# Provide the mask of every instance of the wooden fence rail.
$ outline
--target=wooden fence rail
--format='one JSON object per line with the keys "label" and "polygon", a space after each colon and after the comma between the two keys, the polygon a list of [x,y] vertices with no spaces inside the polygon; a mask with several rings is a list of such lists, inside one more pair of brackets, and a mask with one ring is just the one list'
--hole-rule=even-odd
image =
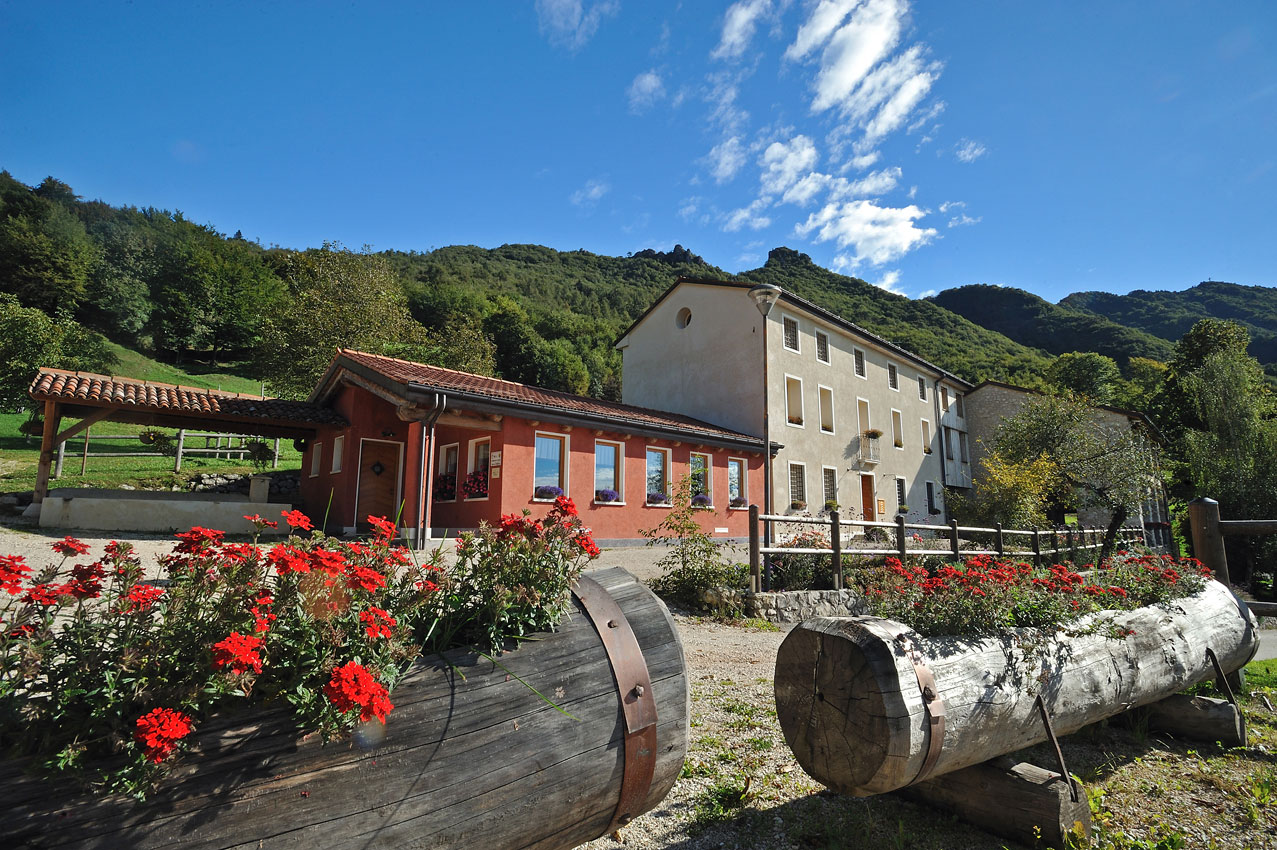
{"label": "wooden fence rail", "polygon": [[[216,458],[230,459],[236,455],[241,462],[246,458],[248,440],[257,439],[254,435],[187,431],[183,429],[177,432],[174,472],[181,472],[183,457],[191,455],[210,455]],[[89,457],[164,457],[164,453],[156,451],[114,452],[90,452],[90,441],[138,440],[138,435],[91,435],[91,428],[86,428],[82,435],[81,462],[81,476],[87,472]],[[55,464],[52,478],[58,479],[62,477],[67,445],[70,440],[58,444]],[[272,468],[278,468],[279,464],[281,443],[280,438],[274,438]],[[203,446],[192,446],[187,441],[201,438],[205,441]]]}
{"label": "wooden fence rail", "polygon": [[[1269,519],[1241,520],[1221,520],[1218,501],[1207,498],[1197,498],[1188,503],[1188,509],[1194,554],[1207,568],[1211,569],[1216,579],[1225,585],[1229,586],[1229,572],[1223,537],[1230,535],[1263,535],[1277,533],[1277,520]],[[1247,601],[1247,605],[1257,616],[1277,616],[1277,602]]]}
{"label": "wooden fence rail", "polygon": [[[828,518],[762,514],[756,504],[749,507],[749,543],[751,586],[755,593],[771,587],[770,555],[828,555],[832,560],[834,589],[842,589],[844,585],[842,554],[897,556],[902,560],[911,555],[946,555],[955,559],[975,555],[1008,556],[1032,556],[1034,565],[1039,567],[1044,557],[1058,558],[1064,553],[1073,561],[1082,553],[1103,548],[1104,529],[1068,526],[1064,530],[1004,529],[1000,523],[993,528],[961,526],[953,519],[945,526],[906,522],[904,516],[897,516],[894,522],[859,520],[842,520],[837,511],[831,511]],[[761,529],[775,523],[818,526],[829,530],[830,548],[763,546]],[[894,530],[895,545],[890,548],[843,548],[843,530],[866,529]],[[910,531],[944,532],[948,544],[947,549],[909,547]],[[993,548],[962,548],[962,534],[991,535]],[[1143,529],[1124,527],[1118,533],[1118,541],[1145,543]],[[1008,546],[1007,537],[1028,537],[1027,548]]]}

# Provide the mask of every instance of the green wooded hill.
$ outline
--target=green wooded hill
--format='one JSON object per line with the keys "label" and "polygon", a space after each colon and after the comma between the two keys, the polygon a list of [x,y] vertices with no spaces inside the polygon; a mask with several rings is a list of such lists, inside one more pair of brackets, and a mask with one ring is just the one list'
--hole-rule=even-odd
{"label": "green wooded hill", "polygon": [[1182,332],[1168,337],[1114,321],[1105,310],[1089,311],[1054,304],[1022,289],[983,284],[976,284],[945,290],[930,299],[933,303],[1023,344],[1035,346],[1055,355],[1076,351],[1091,351],[1110,357],[1125,369],[1131,357],[1141,357],[1166,362],[1171,355],[1173,341],[1182,336]]}
{"label": "green wooded hill", "polygon": [[1125,295],[1097,292],[1072,293],[1059,303],[1063,307],[1109,319],[1167,340],[1178,340],[1198,321],[1205,318],[1232,320],[1246,327],[1251,335],[1249,353],[1263,364],[1267,373],[1277,375],[1277,288],[1208,281],[1182,291],[1159,291],[1135,290]]}

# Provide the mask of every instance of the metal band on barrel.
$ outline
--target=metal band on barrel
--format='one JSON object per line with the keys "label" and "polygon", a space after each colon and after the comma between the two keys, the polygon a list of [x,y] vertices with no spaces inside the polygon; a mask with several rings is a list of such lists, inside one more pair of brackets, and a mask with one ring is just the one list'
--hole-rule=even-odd
{"label": "metal band on barrel", "polygon": [[945,704],[939,694],[933,674],[923,662],[921,654],[907,635],[899,634],[895,639],[901,644],[906,656],[912,664],[928,717],[929,735],[927,751],[922,765],[918,773],[909,784],[915,784],[925,780],[936,766],[942,749],[945,727]]}
{"label": "metal band on barrel", "polygon": [[595,580],[582,576],[571,589],[596,629],[606,650],[616,683],[625,723],[623,773],[618,804],[606,832],[611,833],[637,816],[649,792],[654,774],[657,751],[657,711],[646,661],[632,628],[612,596]]}

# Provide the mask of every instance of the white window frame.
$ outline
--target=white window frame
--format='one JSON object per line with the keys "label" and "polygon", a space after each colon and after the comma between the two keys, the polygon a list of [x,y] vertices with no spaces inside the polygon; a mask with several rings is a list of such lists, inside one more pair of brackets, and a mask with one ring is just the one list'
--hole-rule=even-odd
{"label": "white window frame", "polygon": [[457,450],[457,465],[454,473],[454,499],[434,499],[435,502],[452,503],[457,502],[461,487],[460,474],[461,466],[460,459],[459,442],[439,445],[436,472],[436,476],[447,474],[444,463],[449,449]]}
{"label": "white window frame", "polygon": [[940,408],[942,412],[947,412],[950,404],[950,396],[947,386],[942,385],[940,388]]}
{"label": "white window frame", "polygon": [[832,500],[839,503],[838,490],[838,468],[829,466],[822,465],[821,472],[822,496],[823,496],[822,507],[831,499],[829,492],[825,486],[826,482],[826,473],[833,472],[834,490]]}
{"label": "white window frame", "polygon": [[747,509],[749,504],[748,489],[748,463],[745,458],[733,457],[728,457],[728,471],[727,475],[728,489],[728,509],[733,509],[731,504],[732,500],[730,492],[730,485],[731,479],[730,472],[732,464],[739,464],[740,472],[740,492],[738,497],[744,501],[743,505],[734,509]]}
{"label": "white window frame", "polygon": [[693,471],[692,463],[692,459],[698,457],[703,459],[705,464],[705,494],[710,500],[710,505],[714,505],[713,490],[713,455],[707,452],[689,452],[689,462],[688,475],[691,476]]}
{"label": "white window frame", "polygon": [[[786,373],[784,377],[785,395],[785,420],[788,427],[805,428],[805,400],[803,388],[803,378]],[[790,399],[789,386],[791,381],[797,382],[798,388],[799,410],[799,422],[795,423],[791,421]]]}
{"label": "white window frame", "polygon": [[[809,504],[806,493],[806,464],[802,462],[789,461],[787,468],[787,477],[789,493],[789,505],[792,506],[795,502],[800,501],[805,505]],[[803,494],[801,499],[796,497],[793,489],[794,478],[793,474],[796,466],[801,472],[801,478]]]}
{"label": "white window frame", "polygon": [[859,348],[853,348],[853,374],[860,379],[867,380],[867,359],[865,351]]}
{"label": "white window frame", "polygon": [[917,377],[919,390],[919,399],[924,402],[926,402],[928,397],[927,394],[927,380],[925,376],[920,375]]}
{"label": "white window frame", "polygon": [[927,507],[928,515],[934,516],[943,512],[939,507],[939,502],[937,498],[937,490],[936,483],[932,481],[926,481],[927,503]]}
{"label": "white window frame", "polygon": [[920,421],[922,444],[925,455],[926,449],[930,448],[931,441],[930,424],[929,420],[923,417]]}
{"label": "white window frame", "polygon": [[649,489],[650,476],[649,455],[653,452],[658,452],[664,456],[663,466],[664,494],[668,500],[671,496],[672,480],[672,451],[668,448],[648,444],[645,448],[644,465],[644,504],[650,507],[672,507],[672,503],[668,502],[664,505],[650,503],[647,498],[647,493],[654,492]]}
{"label": "white window frame", "polygon": [[[818,384],[818,409],[819,419],[818,426],[821,433],[826,434],[835,434],[836,423],[835,416],[835,409],[833,389],[827,386]],[[829,417],[829,429],[825,428],[825,419],[824,415],[825,411],[824,399],[826,394],[828,395],[829,405],[828,409]]]}
{"label": "white window frame", "polygon": [[895,486],[897,498],[897,511],[901,504],[908,505],[907,486],[907,479],[903,476],[895,476]]}
{"label": "white window frame", "polygon": [[890,389],[896,392],[900,392],[899,367],[893,363],[887,363],[888,384]]}
{"label": "white window frame", "polygon": [[[801,353],[801,325],[797,317],[781,312],[781,319],[782,330],[781,335],[782,347],[786,350],[795,353]],[[790,347],[786,339],[785,326],[786,321],[793,321],[795,328],[795,347]]]}
{"label": "white window frame", "polygon": [[[570,435],[566,433],[535,430],[534,434],[532,475],[533,479],[533,495],[539,485],[536,482],[536,441],[540,436],[559,440],[562,448],[560,458],[560,484],[551,486],[558,486],[562,489],[564,497],[569,495],[570,451]],[[530,501],[539,502],[553,502],[553,499],[537,499],[534,494]]]}
{"label": "white window frame", "polygon": [[[873,428],[872,421],[872,405],[869,399],[862,397],[857,397],[856,402],[856,409],[858,433],[862,435]],[[863,401],[866,422],[860,422],[860,406]]]}
{"label": "white window frame", "polygon": [[[489,495],[475,498],[466,497],[465,502],[479,502],[488,500],[491,490],[491,437],[483,437],[470,440],[468,444],[467,469],[467,477],[476,471],[477,446],[486,442],[488,449]],[[461,486],[460,480],[457,487]]]}
{"label": "white window frame", "polygon": [[893,447],[899,450],[903,451],[905,447],[905,440],[902,411],[893,408],[891,409],[892,437]]}
{"label": "white window frame", "polygon": [[330,474],[338,474],[342,472],[345,435],[339,435],[334,437],[333,444],[333,453],[330,468]]}
{"label": "white window frame", "polygon": [[624,480],[625,444],[620,442],[596,439],[594,454],[594,491],[595,495],[601,489],[598,485],[598,446],[604,445],[614,448],[616,452],[616,463],[614,471],[614,476],[616,484],[615,491],[619,495],[616,502],[601,502],[594,498],[594,504],[603,505],[625,505],[625,499]]}
{"label": "white window frame", "polygon": [[314,442],[312,450],[312,455],[310,461],[309,477],[313,478],[319,476],[322,465],[322,452],[323,442]]}
{"label": "white window frame", "polygon": [[954,404],[957,417],[961,419],[965,419],[965,413],[964,394],[955,394]]}
{"label": "white window frame", "polygon": [[[814,333],[815,343],[816,361],[830,366],[832,357],[830,347],[830,339],[828,334],[820,329],[816,329]],[[820,341],[823,337],[825,344],[825,358],[820,358]]]}

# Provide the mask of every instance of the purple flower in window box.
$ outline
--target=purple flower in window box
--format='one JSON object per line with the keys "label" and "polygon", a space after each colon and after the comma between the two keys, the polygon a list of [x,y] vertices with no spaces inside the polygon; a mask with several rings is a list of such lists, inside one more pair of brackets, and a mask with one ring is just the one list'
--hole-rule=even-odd
{"label": "purple flower in window box", "polygon": [[607,489],[601,489],[595,491],[595,501],[603,503],[614,502],[619,501],[619,495],[615,490]]}
{"label": "purple flower in window box", "polygon": [[647,503],[651,505],[661,505],[669,503],[669,497],[665,493],[657,492],[649,492],[647,495]]}
{"label": "purple flower in window box", "polygon": [[712,506],[711,500],[708,494],[702,493],[698,493],[691,498],[690,503],[692,507],[706,508]]}
{"label": "purple flower in window box", "polygon": [[741,508],[746,507],[748,503],[746,499],[742,497],[732,499],[729,503],[731,507],[736,508]]}
{"label": "purple flower in window box", "polygon": [[563,491],[560,487],[547,485],[543,485],[536,488],[534,492],[534,498],[537,499],[551,500],[563,495]]}

